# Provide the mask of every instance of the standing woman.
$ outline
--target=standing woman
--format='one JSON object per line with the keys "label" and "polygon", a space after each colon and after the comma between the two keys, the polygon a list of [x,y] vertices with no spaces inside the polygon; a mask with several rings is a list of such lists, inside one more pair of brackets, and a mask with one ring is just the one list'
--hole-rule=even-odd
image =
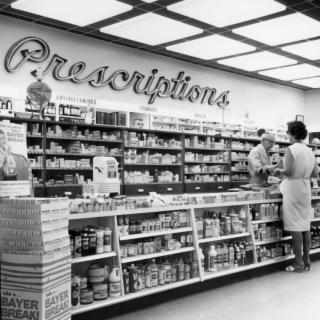
{"label": "standing woman", "polygon": [[307,131],[303,122],[297,121],[288,122],[288,129],[287,133],[289,137],[291,145],[286,150],[284,165],[284,169],[276,169],[274,174],[283,174],[285,177],[280,186],[280,190],[283,196],[283,213],[284,229],[292,233],[293,250],[295,255],[294,264],[287,267],[285,271],[294,272],[302,272],[304,269],[309,271],[311,266],[310,262],[309,253],[311,244],[310,225],[312,216],[311,203],[311,194],[310,177],[318,178],[318,166],[313,151],[303,141],[307,136]]}

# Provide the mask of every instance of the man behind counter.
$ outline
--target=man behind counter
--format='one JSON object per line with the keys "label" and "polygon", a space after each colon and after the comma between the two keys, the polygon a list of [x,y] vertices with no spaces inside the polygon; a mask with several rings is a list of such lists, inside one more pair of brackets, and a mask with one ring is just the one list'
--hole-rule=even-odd
{"label": "man behind counter", "polygon": [[280,164],[272,165],[270,157],[269,152],[272,148],[275,142],[275,136],[270,133],[263,133],[261,137],[261,143],[252,149],[249,154],[248,159],[248,169],[251,176],[250,183],[257,185],[262,186],[266,185],[268,177]]}

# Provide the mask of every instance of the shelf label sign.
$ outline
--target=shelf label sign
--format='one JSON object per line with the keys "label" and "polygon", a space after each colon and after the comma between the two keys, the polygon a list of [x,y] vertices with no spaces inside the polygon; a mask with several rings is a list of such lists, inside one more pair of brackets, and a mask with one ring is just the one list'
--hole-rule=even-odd
{"label": "shelf label sign", "polygon": [[[16,72],[24,65],[29,62],[33,63],[42,64],[43,75],[51,73],[54,79],[58,81],[70,81],[78,84],[83,83],[87,83],[93,87],[108,87],[114,90],[121,91],[130,88],[137,94],[143,94],[148,96],[148,104],[153,104],[159,98],[170,98],[175,100],[195,102],[223,108],[229,105],[229,97],[230,91],[225,91],[218,93],[217,89],[212,87],[202,87],[191,83],[191,76],[185,75],[185,71],[180,71],[176,77],[169,79],[159,73],[159,69],[154,69],[147,75],[138,71],[130,72],[123,69],[118,70],[108,73],[110,66],[102,66],[94,70],[87,70],[86,62],[80,61],[68,66],[67,67],[68,59],[56,53],[52,54],[48,43],[40,38],[31,36],[22,39],[18,41],[11,46],[6,54],[5,61],[5,69],[10,73]],[[36,69],[31,72],[36,77]]]}

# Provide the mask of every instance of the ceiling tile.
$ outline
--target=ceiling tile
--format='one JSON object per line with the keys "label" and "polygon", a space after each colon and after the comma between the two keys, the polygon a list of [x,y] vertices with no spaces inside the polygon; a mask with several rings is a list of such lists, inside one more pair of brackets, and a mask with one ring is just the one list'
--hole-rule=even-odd
{"label": "ceiling tile", "polygon": [[138,42],[151,45],[156,45],[172,41],[201,33],[201,29],[189,25],[175,20],[164,17],[164,16],[152,13],[146,13],[134,18],[133,18],[102,28],[101,31],[109,34]]}

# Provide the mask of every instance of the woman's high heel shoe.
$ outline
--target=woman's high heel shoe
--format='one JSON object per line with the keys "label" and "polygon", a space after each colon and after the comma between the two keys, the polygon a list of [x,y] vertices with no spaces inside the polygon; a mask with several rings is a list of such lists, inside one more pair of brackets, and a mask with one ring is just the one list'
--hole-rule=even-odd
{"label": "woman's high heel shoe", "polygon": [[309,259],[309,261],[306,261],[305,257],[303,257],[304,269],[306,271],[310,271],[311,267],[311,263]]}
{"label": "woman's high heel shoe", "polygon": [[308,263],[304,263],[304,270],[309,271],[310,271],[311,267],[311,263],[309,261]]}

